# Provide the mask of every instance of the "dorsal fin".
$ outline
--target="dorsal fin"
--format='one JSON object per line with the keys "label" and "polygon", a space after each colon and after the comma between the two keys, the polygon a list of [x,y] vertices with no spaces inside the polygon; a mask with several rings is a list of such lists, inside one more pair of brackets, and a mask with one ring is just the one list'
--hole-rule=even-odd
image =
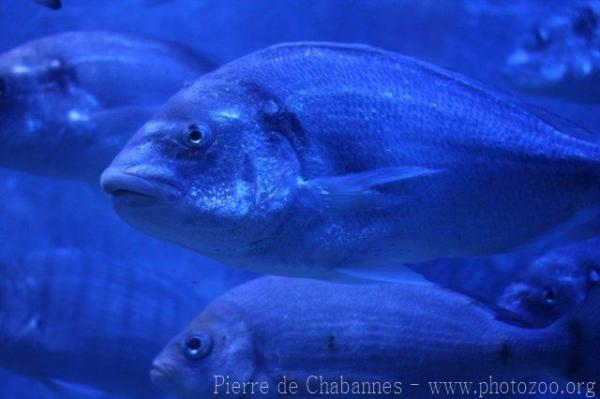
{"label": "dorsal fin", "polygon": [[557,114],[534,105],[521,101],[520,105],[529,112],[553,127],[557,130],[563,133],[584,141],[595,143],[600,143],[600,134],[596,134]]}

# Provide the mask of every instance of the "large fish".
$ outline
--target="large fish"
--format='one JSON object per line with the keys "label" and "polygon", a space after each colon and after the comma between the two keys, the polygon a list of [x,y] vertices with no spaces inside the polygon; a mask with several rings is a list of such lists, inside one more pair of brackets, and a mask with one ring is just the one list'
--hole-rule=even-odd
{"label": "large fish", "polygon": [[584,299],[591,288],[597,284],[600,279],[600,239],[596,238],[579,243],[568,245],[551,251],[532,261],[517,280],[506,287],[499,301],[499,305],[519,315],[524,320],[533,325],[540,326],[545,326],[555,321],[562,316],[574,310]]}
{"label": "large fish", "polygon": [[10,167],[42,175],[85,179],[96,183],[101,172],[132,135],[164,101],[190,81],[210,69],[207,62],[190,50],[177,45],[132,34],[98,31],[79,31],[59,34],[26,43],[0,56],[0,166]]}
{"label": "large fish", "polygon": [[3,267],[1,271],[0,292],[3,311],[0,316],[0,365],[54,387],[128,395],[139,398],[155,396],[157,392],[149,381],[148,374],[152,360],[165,344],[207,301],[202,295],[161,273],[127,262],[108,259],[97,253],[73,249],[53,249],[33,252],[21,263]]}
{"label": "large fish", "polygon": [[364,46],[323,43],[298,43],[279,45],[248,55],[198,79],[194,84],[178,93],[137,133],[101,177],[104,189],[113,195],[117,212],[130,224],[153,235],[185,245],[224,262],[263,273],[324,278],[394,280],[405,271],[400,262],[415,263],[437,258],[481,256],[510,250],[600,205],[600,147],[567,134],[502,97],[464,78],[411,58]]}
{"label": "large fish", "polygon": [[593,1],[584,6],[571,7],[569,11],[557,15],[538,25],[518,43],[507,59],[504,71],[507,80],[517,88],[527,93],[563,98],[578,102],[589,103],[600,103],[600,2]]}
{"label": "large fish", "polygon": [[427,287],[411,284],[347,285],[304,279],[265,277],[236,288],[213,302],[181,333],[174,338],[156,359],[151,374],[152,380],[168,392],[183,398],[209,397],[217,391],[222,396],[249,397],[253,395],[226,395],[227,384],[250,382],[268,384],[272,398],[283,378],[299,383],[297,397],[314,397],[321,386],[318,376],[331,386],[342,378],[349,384],[382,382],[401,383],[401,393],[408,397],[430,397],[428,381],[487,381],[490,375],[495,379],[509,378],[513,380],[543,374],[595,383],[600,376],[598,341],[600,333],[600,291],[595,290],[579,312],[545,329],[524,328],[499,319],[495,313],[467,297],[431,285]]}

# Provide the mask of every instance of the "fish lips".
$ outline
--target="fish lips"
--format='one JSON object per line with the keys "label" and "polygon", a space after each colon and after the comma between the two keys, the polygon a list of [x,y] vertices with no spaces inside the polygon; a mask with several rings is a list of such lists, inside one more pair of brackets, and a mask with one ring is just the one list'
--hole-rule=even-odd
{"label": "fish lips", "polygon": [[149,376],[150,376],[150,381],[157,387],[165,392],[169,392],[174,390],[175,386],[173,380],[175,373],[176,375],[174,366],[160,362],[155,361],[152,365]]}
{"label": "fish lips", "polygon": [[100,184],[104,191],[111,195],[114,201],[126,206],[134,206],[151,205],[159,203],[171,203],[176,201],[181,197],[182,193],[178,188],[172,185],[154,178],[136,175],[121,171],[108,169],[102,174]]}
{"label": "fish lips", "polygon": [[150,372],[150,379],[152,383],[156,386],[160,388],[164,388],[165,382],[167,378],[168,373],[167,373],[161,368],[155,365],[154,364]]}

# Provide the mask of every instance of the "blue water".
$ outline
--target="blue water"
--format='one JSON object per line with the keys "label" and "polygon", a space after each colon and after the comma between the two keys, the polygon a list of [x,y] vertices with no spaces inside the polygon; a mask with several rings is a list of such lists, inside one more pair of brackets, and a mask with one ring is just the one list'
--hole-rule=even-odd
{"label": "blue water", "polygon": [[[600,104],[577,102],[559,96],[538,96],[519,91],[503,78],[502,67],[519,39],[539,24],[566,10],[593,1],[527,0],[497,2],[486,0],[176,0],[168,1],[132,0],[64,0],[62,9],[55,11],[45,8],[31,0],[0,0],[0,52],[5,52],[30,40],[66,31],[99,29],[143,33],[158,39],[168,39],[191,47],[217,66],[259,49],[281,42],[311,40],[369,44],[425,60],[472,77],[488,85],[524,98],[527,102],[573,121],[592,132],[600,132]],[[191,306],[199,312],[210,300],[255,276],[219,264],[180,247],[151,238],[129,227],[115,214],[108,196],[95,184],[36,176],[13,170],[0,168],[0,259],[7,263],[18,263],[33,251],[43,249],[72,248],[99,252],[108,258],[139,264],[143,275],[145,268],[167,274],[180,283],[180,290],[189,290]],[[507,284],[518,278],[523,261],[508,256],[491,259],[472,259],[423,265],[419,269],[431,280],[491,303],[496,302]],[[120,397],[114,393],[89,392],[97,387],[65,387],[61,378],[48,379],[45,375],[29,375],[26,364],[22,370],[0,370],[0,398],[53,398]],[[2,322],[24,306],[14,298],[2,296],[0,304],[0,343],[5,339]],[[173,336],[184,326],[180,324],[169,327]],[[77,318],[69,331],[77,331]],[[30,370],[38,369],[33,360]]]}

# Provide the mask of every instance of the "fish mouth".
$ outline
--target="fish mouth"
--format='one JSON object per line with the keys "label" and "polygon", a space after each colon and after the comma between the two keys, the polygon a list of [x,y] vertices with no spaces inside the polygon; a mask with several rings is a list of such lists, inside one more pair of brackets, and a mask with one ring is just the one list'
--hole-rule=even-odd
{"label": "fish mouth", "polygon": [[161,368],[157,367],[153,367],[150,372],[150,379],[153,384],[157,386],[160,386],[165,379],[166,377],[166,373]]}
{"label": "fish mouth", "polygon": [[172,371],[170,367],[166,367],[161,364],[154,362],[150,371],[150,379],[153,384],[158,387],[162,389],[168,388],[168,384],[169,378],[172,374]]}
{"label": "fish mouth", "polygon": [[107,169],[101,176],[100,184],[104,191],[111,195],[115,200],[124,201],[130,205],[139,204],[143,202],[149,203],[159,201],[168,202],[172,202],[181,196],[181,190],[172,185],[154,178],[140,176],[124,172]]}

